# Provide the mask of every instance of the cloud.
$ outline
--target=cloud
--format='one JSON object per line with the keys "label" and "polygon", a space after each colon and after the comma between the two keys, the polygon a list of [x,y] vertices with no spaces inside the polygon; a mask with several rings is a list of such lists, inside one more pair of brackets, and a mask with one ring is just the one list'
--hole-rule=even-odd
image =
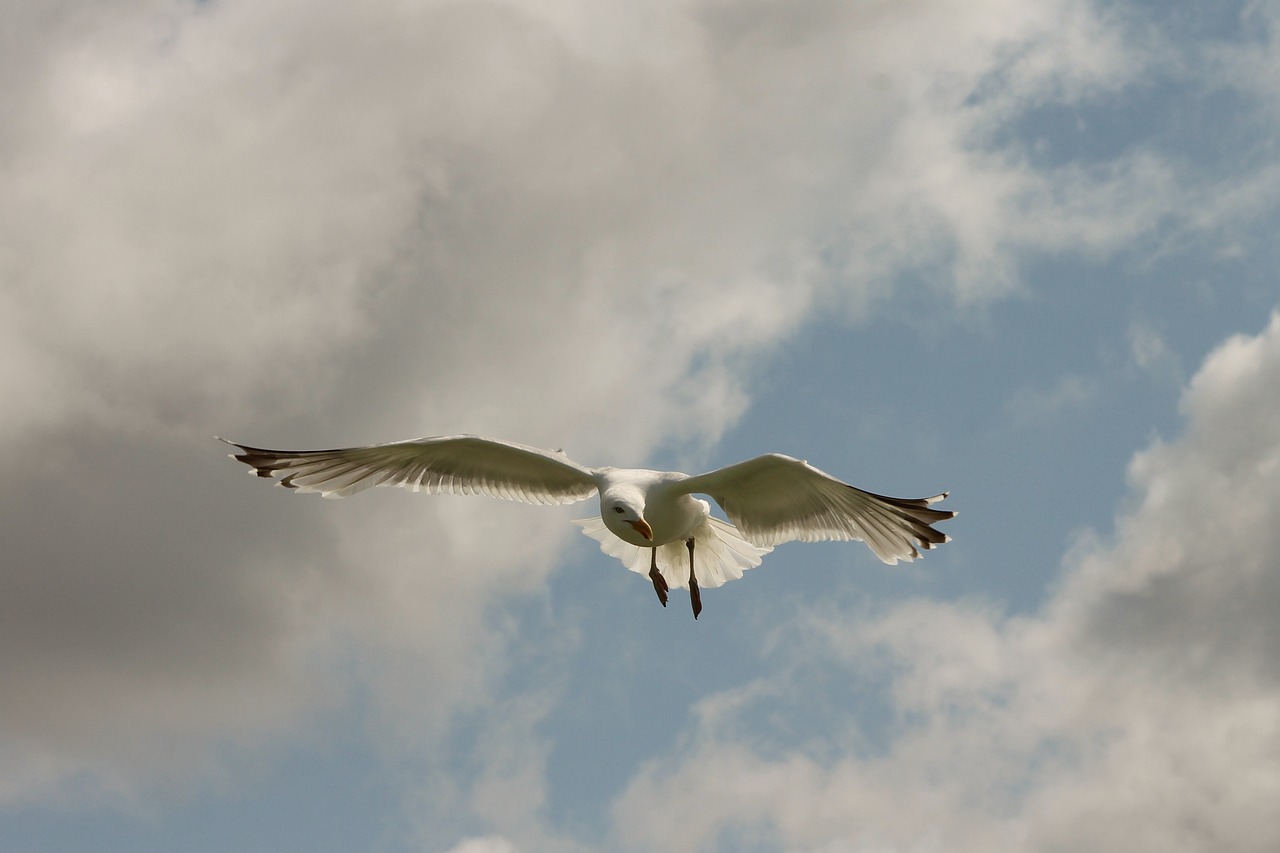
{"label": "cloud", "polygon": [[[1013,160],[981,154],[980,137],[1012,120],[1025,102],[1127,79],[1136,63],[1074,3],[1016,4],[991,1],[961,16],[935,3],[914,10],[869,12],[832,4],[670,4],[649,13],[643,33],[667,45],[656,57],[630,49],[605,56],[584,33],[613,33],[614,48],[637,16],[578,7],[487,3],[371,12],[329,4],[295,16],[289,6],[223,3],[122,16],[108,25],[87,12],[33,23],[50,54],[26,69],[40,98],[14,96],[12,157],[3,176],[11,240],[8,341],[47,380],[37,400],[24,376],[9,377],[5,397],[26,403],[5,419],[5,429],[39,428],[52,418],[85,416],[176,427],[250,413],[265,398],[294,413],[331,406],[358,381],[341,368],[357,352],[385,370],[394,360],[448,367],[460,350],[480,367],[510,370],[509,359],[483,356],[497,339],[513,349],[542,346],[548,328],[564,332],[561,359],[611,343],[615,362],[642,358],[657,389],[676,381],[690,353],[772,339],[803,317],[823,254],[836,252],[853,299],[906,264],[934,268],[973,298],[1008,287],[1011,247],[1104,240],[1114,246],[1172,204],[1168,189],[1141,178],[1126,196],[1150,201],[1121,228],[1106,213],[1125,174],[1040,176]],[[653,311],[640,294],[664,283],[690,297],[681,319]],[[674,343],[669,364],[637,342],[645,335]],[[717,303],[739,291],[753,295],[745,315]],[[623,335],[599,322],[602,316],[631,318]],[[997,93],[968,108],[964,101],[978,88]],[[1073,187],[1074,204],[1061,205],[1058,187]],[[410,316],[420,335],[407,344]]]}
{"label": "cloud", "polygon": [[500,836],[486,836],[466,839],[451,849],[448,853],[516,853],[520,849],[506,839]]}
{"label": "cloud", "polygon": [[1019,259],[1030,251],[1114,251],[1182,205],[1177,168],[1145,151],[1100,168],[1041,169],[995,138],[1038,102],[1087,98],[1125,85],[1151,60],[1081,2],[989,0],[977,4],[683,3],[616,5],[479,2],[372,6],[331,2],[121,3],[9,9],[23,38],[1,57],[4,159],[0,166],[0,381],[1,495],[6,561],[0,800],[18,801],[96,785],[119,796],[215,765],[223,743],[259,743],[270,733],[305,731],[317,710],[343,703],[354,682],[369,688],[379,731],[419,747],[492,694],[510,658],[512,636],[499,611],[508,597],[539,595],[571,530],[545,511],[377,494],[339,505],[287,497],[237,473],[209,436],[294,445],[361,443],[471,430],[565,449],[588,464],[639,464],[658,446],[712,443],[748,405],[751,364],[833,298],[863,313],[895,291],[901,275],[925,272],[946,304],[995,298],[1015,286]]}
{"label": "cloud", "polygon": [[[171,9],[157,19],[147,6],[124,7],[110,26],[86,11],[31,21],[32,39],[46,45],[23,70],[42,97],[13,99],[5,187],[5,364],[1,432],[14,450],[3,462],[7,550],[6,765],[0,796],[34,798],[83,773],[113,790],[188,767],[215,743],[271,732],[348,687],[329,672],[358,659],[393,730],[435,731],[501,676],[505,635],[486,615],[493,600],[539,589],[571,527],[527,508],[418,502],[399,494],[342,506],[291,504],[236,471],[210,437],[215,431],[254,441],[360,443],[427,432],[482,431],[565,448],[587,462],[639,462],[658,441],[712,438],[742,410],[743,396],[731,359],[793,328],[809,304],[804,278],[765,269],[778,244],[745,235],[767,219],[751,205],[726,206],[727,171],[698,176],[708,123],[697,87],[671,99],[672,69],[631,78],[569,51],[552,27],[510,5],[433,6],[374,14],[352,8],[226,3]],[[653,138],[654,129],[687,124],[693,139]]]}
{"label": "cloud", "polygon": [[1160,332],[1143,322],[1131,323],[1128,333],[1131,360],[1134,367],[1140,372],[1164,379],[1180,380],[1184,374],[1178,355]]}
{"label": "cloud", "polygon": [[[1273,615],[1280,600],[1280,434],[1275,387],[1280,378],[1280,313],[1260,335],[1233,337],[1208,356],[1183,396],[1184,434],[1138,453],[1130,468],[1133,503],[1118,517],[1114,539],[1085,538],[1067,558],[1061,586],[1038,615],[1013,618],[979,602],[908,601],[879,613],[848,613],[832,607],[777,628],[775,671],[754,687],[705,701],[679,755],[653,760],[615,803],[618,833],[637,849],[704,848],[744,841],[795,850],[1270,850],[1280,841],[1280,825],[1271,806],[1280,790],[1280,759],[1274,736],[1280,721],[1280,635]],[[884,740],[866,738],[869,716],[833,713],[824,734],[798,747],[775,739],[761,712],[806,714],[816,698],[832,696],[819,682],[882,686],[890,700],[880,719]]]}
{"label": "cloud", "polygon": [[1006,404],[1006,412],[1011,419],[1023,425],[1057,417],[1063,414],[1089,405],[1097,396],[1096,382],[1082,376],[1071,374],[1058,379],[1050,389],[1025,388],[1017,392]]}

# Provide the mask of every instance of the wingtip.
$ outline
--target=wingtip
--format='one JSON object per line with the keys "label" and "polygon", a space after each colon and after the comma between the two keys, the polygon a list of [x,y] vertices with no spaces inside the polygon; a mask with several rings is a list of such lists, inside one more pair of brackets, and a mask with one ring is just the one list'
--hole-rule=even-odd
{"label": "wingtip", "polygon": [[[923,499],[927,507],[944,500],[949,497],[950,491],[945,491],[937,495]],[[945,512],[949,514],[945,518],[940,520],[949,520],[958,516],[958,511],[952,510],[938,510],[938,512]]]}
{"label": "wingtip", "polygon": [[[940,545],[948,543],[952,541],[952,537],[942,533],[942,538],[935,540],[923,540],[919,541],[919,549],[928,551],[933,550]],[[920,557],[920,553],[916,553],[914,557]]]}
{"label": "wingtip", "polygon": [[[214,434],[215,439],[239,450],[244,451],[245,447],[223,437]],[[227,457],[240,461],[244,461],[242,456],[231,452]]]}

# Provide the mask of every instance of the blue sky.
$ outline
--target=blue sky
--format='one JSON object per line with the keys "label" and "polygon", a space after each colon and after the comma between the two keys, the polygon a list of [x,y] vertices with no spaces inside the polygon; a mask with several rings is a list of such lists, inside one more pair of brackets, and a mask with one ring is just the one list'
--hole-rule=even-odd
{"label": "blue sky", "polygon": [[[0,379],[4,558],[0,563],[0,849],[20,851],[827,851],[1274,850],[1280,842],[1280,670],[1280,319],[1279,4],[1045,1],[862,3],[684,0],[613,7],[570,1],[378,4],[118,1],[6,8],[16,38],[0,60]],[[696,623],[680,593],[669,608],[568,521],[595,511],[375,490],[343,502],[293,495],[244,476],[211,435],[275,447],[327,447],[469,431],[564,450],[579,462],[702,471],[772,450],[793,454],[870,491],[911,497],[950,489],[952,542],[911,564],[884,567],[861,543],[785,544],[742,579],[708,592]]]}

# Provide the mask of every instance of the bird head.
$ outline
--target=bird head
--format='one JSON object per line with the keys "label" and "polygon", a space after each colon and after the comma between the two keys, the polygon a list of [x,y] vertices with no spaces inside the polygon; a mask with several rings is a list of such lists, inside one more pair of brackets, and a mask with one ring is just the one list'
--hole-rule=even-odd
{"label": "bird head", "polygon": [[632,500],[623,498],[606,499],[602,508],[602,517],[608,527],[616,530],[623,527],[630,528],[647,542],[652,540],[653,532],[650,526],[643,516],[643,507],[638,505]]}

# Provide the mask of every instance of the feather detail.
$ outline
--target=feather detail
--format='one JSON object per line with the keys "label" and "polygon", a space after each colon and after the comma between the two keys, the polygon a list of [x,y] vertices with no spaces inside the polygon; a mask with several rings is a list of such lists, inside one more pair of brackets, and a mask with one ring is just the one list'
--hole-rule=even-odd
{"label": "feather detail", "polygon": [[[732,524],[713,517],[708,517],[693,533],[695,571],[699,586],[704,589],[718,587],[731,580],[741,578],[745,570],[758,566],[772,547],[755,545],[743,538]],[[587,536],[599,542],[602,552],[621,561],[630,570],[647,577],[651,559],[650,548],[632,545],[616,537],[599,517],[573,520]],[[689,560],[687,546],[683,540],[677,540],[657,547],[657,568],[671,588],[688,588]]]}

